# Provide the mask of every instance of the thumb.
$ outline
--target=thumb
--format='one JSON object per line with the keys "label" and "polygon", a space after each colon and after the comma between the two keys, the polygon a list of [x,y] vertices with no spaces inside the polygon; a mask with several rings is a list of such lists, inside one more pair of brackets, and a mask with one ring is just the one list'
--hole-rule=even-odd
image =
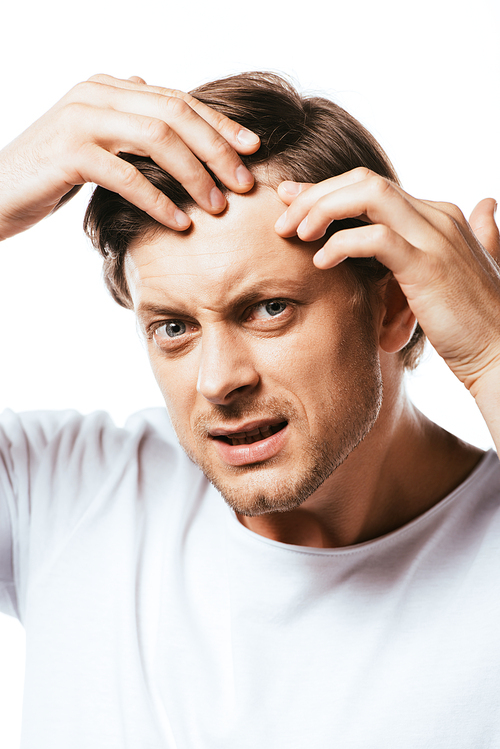
{"label": "thumb", "polygon": [[497,262],[500,262],[500,234],[494,216],[497,206],[496,201],[492,198],[487,198],[480,201],[476,206],[472,212],[469,221],[471,227],[474,233],[482,245]]}

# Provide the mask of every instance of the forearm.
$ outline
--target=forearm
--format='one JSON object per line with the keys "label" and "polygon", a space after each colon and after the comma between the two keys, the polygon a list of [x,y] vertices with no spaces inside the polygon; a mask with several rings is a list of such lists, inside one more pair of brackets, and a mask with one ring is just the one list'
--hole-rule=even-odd
{"label": "forearm", "polygon": [[492,437],[498,453],[500,454],[500,364],[496,369],[490,370],[482,379],[471,391],[486,423]]}

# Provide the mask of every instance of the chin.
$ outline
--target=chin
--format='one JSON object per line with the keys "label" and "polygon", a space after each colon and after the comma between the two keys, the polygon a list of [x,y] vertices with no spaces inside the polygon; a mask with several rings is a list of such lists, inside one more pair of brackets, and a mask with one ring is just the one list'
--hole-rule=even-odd
{"label": "chin", "polygon": [[[264,463],[238,467],[228,466],[228,470],[219,470],[212,464],[207,464],[202,460],[194,459],[210,482],[215,486],[226,502],[236,513],[249,517],[254,517],[268,513],[287,512],[297,509],[322,485],[345,460],[369,430],[354,442],[334,450],[329,442],[309,444],[307,448],[302,451],[301,460],[295,460],[291,457],[286,461],[272,459]],[[290,468],[291,463],[295,468]]]}

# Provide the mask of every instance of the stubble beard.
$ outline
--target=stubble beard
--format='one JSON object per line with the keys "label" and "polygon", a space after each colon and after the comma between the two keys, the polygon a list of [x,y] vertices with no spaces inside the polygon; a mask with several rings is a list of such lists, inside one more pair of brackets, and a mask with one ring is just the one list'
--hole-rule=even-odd
{"label": "stubble beard", "polygon": [[[228,505],[238,514],[251,517],[274,512],[286,512],[297,509],[317,490],[348,457],[372,429],[377,419],[382,403],[382,380],[379,364],[370,359],[361,372],[356,370],[357,387],[355,392],[336,393],[324,413],[319,431],[325,437],[317,438],[306,432],[292,403],[272,397],[250,402],[240,402],[230,406],[213,406],[209,422],[206,416],[198,420],[193,429],[199,448],[194,450],[180,435],[180,431],[172,421],[181,445],[190,459],[197,464]],[[211,448],[207,432],[210,424],[260,418],[276,418],[286,422],[302,436],[303,448],[298,456],[279,454],[263,463],[241,466],[225,466],[223,471],[217,469],[216,459],[210,457]],[[343,396],[350,399],[348,408],[337,408]],[[284,466],[280,472],[280,462]]]}

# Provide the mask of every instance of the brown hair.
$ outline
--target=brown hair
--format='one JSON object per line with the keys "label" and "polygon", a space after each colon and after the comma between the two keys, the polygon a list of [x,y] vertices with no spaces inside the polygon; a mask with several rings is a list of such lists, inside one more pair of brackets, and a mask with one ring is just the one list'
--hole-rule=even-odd
{"label": "brown hair", "polygon": [[[252,72],[233,76],[205,84],[190,92],[192,96],[259,135],[262,144],[256,153],[241,156],[242,160],[256,174],[257,182],[275,187],[285,180],[315,183],[363,165],[399,185],[399,180],[389,159],[374,137],[353,117],[338,105],[325,98],[301,96],[293,86],[283,78],[272,73]],[[113,298],[122,306],[131,309],[132,303],[125,277],[124,264],[125,253],[135,239],[159,226],[152,218],[120,196],[101,187],[96,187],[88,207],[84,221],[84,227],[94,246],[104,257],[103,269],[105,282]],[[194,206],[194,200],[176,180],[147,157],[121,153],[120,157],[130,162],[182,210]],[[374,285],[390,272],[374,258],[346,260],[363,302],[368,308]],[[418,324],[412,338],[400,354],[404,365],[408,369],[416,367],[425,343],[424,333]],[[353,227],[362,224],[356,218],[333,222],[327,233],[327,238],[340,229]],[[210,172],[220,190],[227,195],[228,189]]]}

